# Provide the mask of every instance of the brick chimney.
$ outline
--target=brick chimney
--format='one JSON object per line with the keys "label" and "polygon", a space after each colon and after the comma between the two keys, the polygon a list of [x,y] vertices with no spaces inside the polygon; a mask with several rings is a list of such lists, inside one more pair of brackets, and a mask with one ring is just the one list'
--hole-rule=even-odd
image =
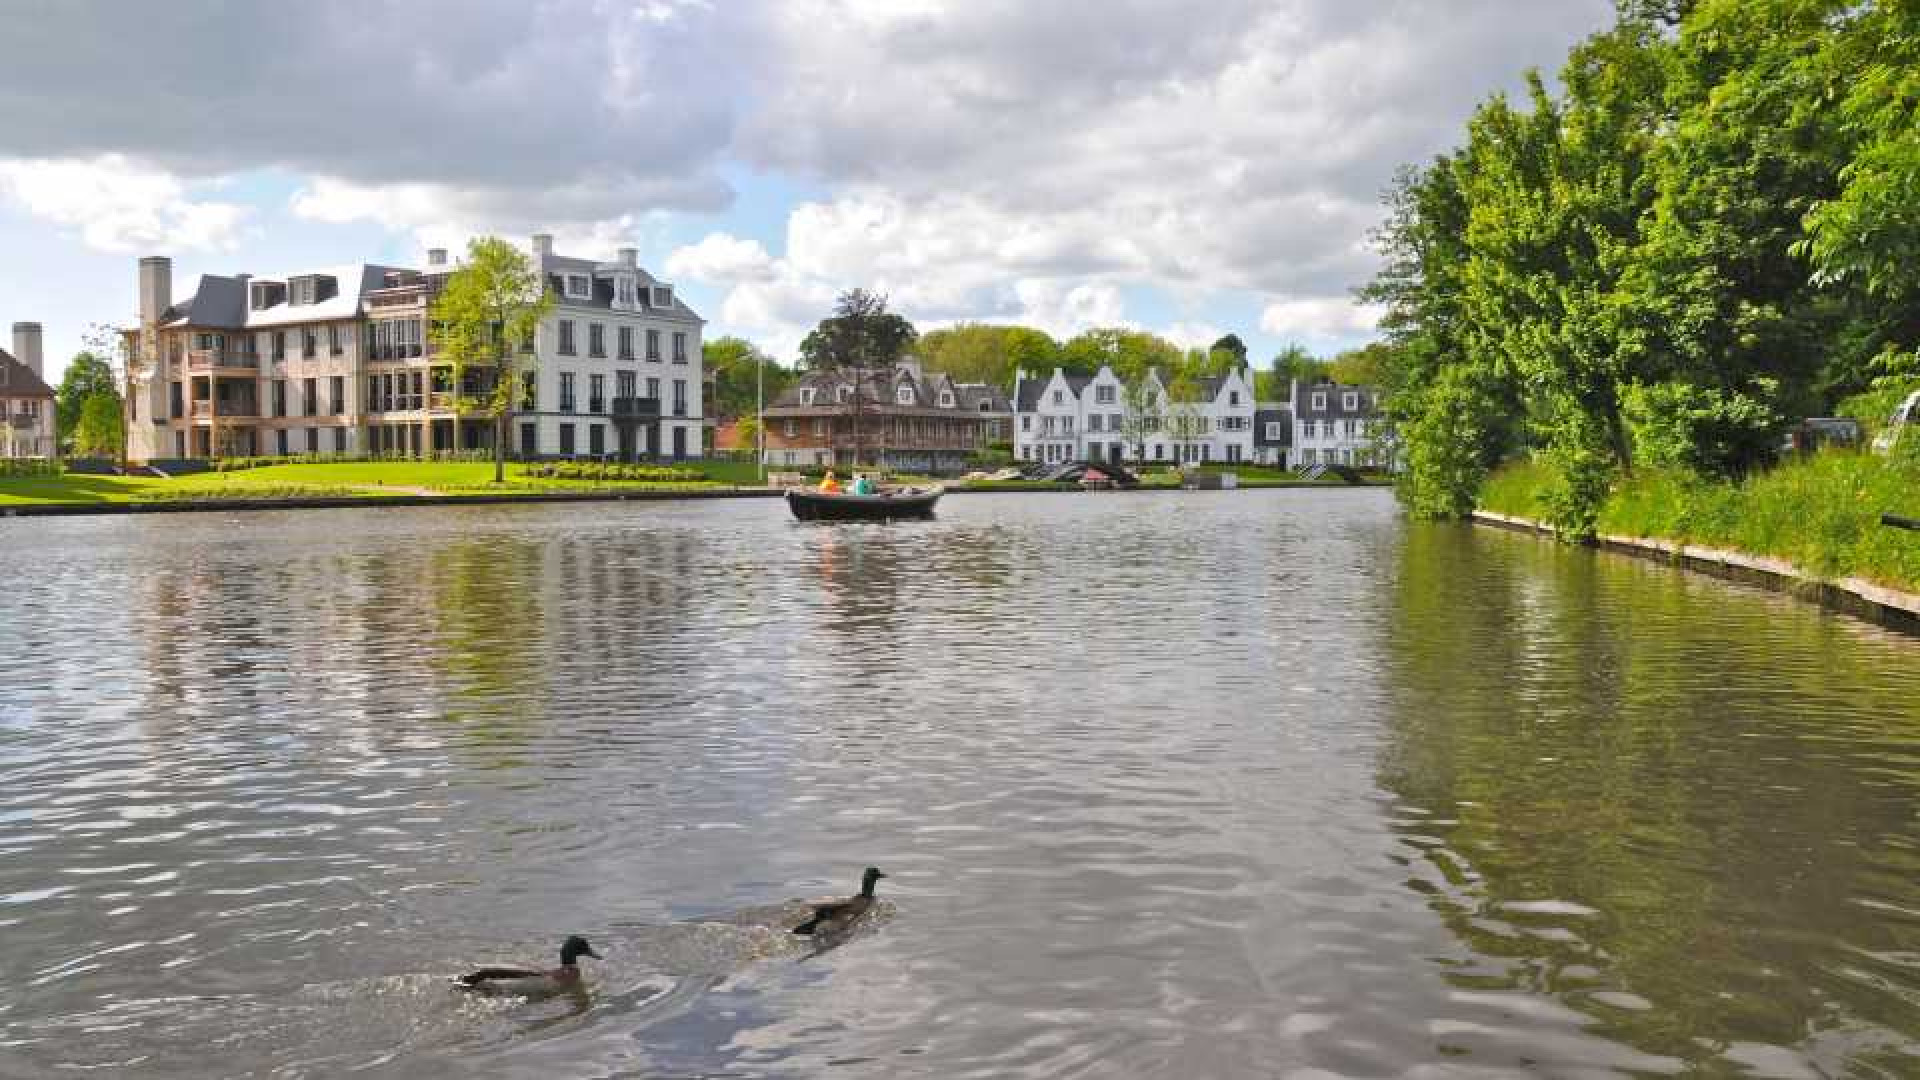
{"label": "brick chimney", "polygon": [[429,267],[445,267],[447,260],[447,248],[432,248],[427,251],[427,260]]}

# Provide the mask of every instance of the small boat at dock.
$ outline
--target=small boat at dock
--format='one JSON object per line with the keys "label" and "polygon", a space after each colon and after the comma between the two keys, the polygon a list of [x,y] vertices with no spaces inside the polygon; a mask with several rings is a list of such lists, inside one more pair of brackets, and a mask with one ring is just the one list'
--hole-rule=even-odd
{"label": "small boat at dock", "polygon": [[881,521],[899,519],[925,519],[933,517],[935,506],[944,489],[937,486],[923,489],[909,488],[883,491],[867,495],[821,492],[816,489],[794,488],[786,493],[787,503],[797,519],[808,521]]}

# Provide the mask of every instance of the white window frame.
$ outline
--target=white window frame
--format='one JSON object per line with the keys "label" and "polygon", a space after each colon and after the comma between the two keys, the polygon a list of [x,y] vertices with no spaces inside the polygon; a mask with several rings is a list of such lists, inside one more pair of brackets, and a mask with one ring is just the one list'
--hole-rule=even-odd
{"label": "white window frame", "polygon": [[1053,404],[1058,405],[1064,404],[1064,392],[1060,390],[1054,390],[1052,394],[1052,400]]}
{"label": "white window frame", "polygon": [[939,402],[940,407],[945,408],[952,408],[956,406],[956,399],[954,395],[951,391],[943,391],[940,395]]}
{"label": "white window frame", "polygon": [[896,389],[896,403],[900,405],[913,405],[917,400],[912,386],[903,384]]}
{"label": "white window frame", "polygon": [[1325,392],[1314,392],[1311,397],[1311,406],[1314,410],[1319,411],[1324,410],[1327,406]]}
{"label": "white window frame", "polygon": [[673,304],[673,291],[671,286],[665,285],[654,285],[649,288],[649,306],[655,308],[671,308]]}
{"label": "white window frame", "polygon": [[636,306],[635,299],[635,281],[631,275],[619,274],[614,277],[615,295],[614,301],[616,307],[627,310],[631,310]]}
{"label": "white window frame", "polygon": [[836,403],[846,403],[851,400],[852,392],[852,388],[847,386],[840,386],[836,388]]}
{"label": "white window frame", "polygon": [[591,278],[588,274],[566,273],[563,277],[564,296],[569,299],[590,298],[592,293]]}
{"label": "white window frame", "polygon": [[1021,418],[1022,424],[1021,430],[1024,432],[1030,432],[1032,429],[1031,423],[1032,419],[1032,414],[1022,414]]}
{"label": "white window frame", "polygon": [[1266,439],[1271,442],[1278,442],[1282,437],[1281,431],[1282,425],[1280,422],[1268,422],[1266,425]]}
{"label": "white window frame", "polygon": [[816,388],[810,387],[803,387],[800,391],[800,403],[804,406],[811,406],[815,403],[815,399],[817,392]]}
{"label": "white window frame", "polygon": [[1342,399],[1343,407],[1346,411],[1356,411],[1359,406],[1359,394],[1356,392],[1345,392]]}
{"label": "white window frame", "polygon": [[1111,404],[1117,399],[1116,388],[1110,385],[1101,385],[1096,387],[1095,400],[1096,404]]}

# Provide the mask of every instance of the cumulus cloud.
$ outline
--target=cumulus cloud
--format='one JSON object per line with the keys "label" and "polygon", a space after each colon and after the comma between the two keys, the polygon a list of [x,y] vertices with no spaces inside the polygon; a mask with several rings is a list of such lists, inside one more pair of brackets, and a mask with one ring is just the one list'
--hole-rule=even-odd
{"label": "cumulus cloud", "polygon": [[234,203],[193,197],[178,178],[135,163],[121,155],[105,155],[91,159],[0,161],[0,194],[34,215],[75,230],[84,243],[103,252],[128,253],[157,249],[196,251],[227,251],[237,247],[249,209]]}
{"label": "cumulus cloud", "polygon": [[1281,339],[1323,348],[1373,332],[1384,311],[1377,306],[1357,303],[1346,297],[1318,297],[1314,298],[1286,298],[1269,304],[1263,309],[1260,319],[1261,329]]}

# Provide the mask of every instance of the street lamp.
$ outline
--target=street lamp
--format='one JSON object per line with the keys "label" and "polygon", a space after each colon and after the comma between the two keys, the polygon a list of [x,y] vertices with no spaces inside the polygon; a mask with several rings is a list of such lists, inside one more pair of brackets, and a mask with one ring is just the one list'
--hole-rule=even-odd
{"label": "street lamp", "polygon": [[756,349],[756,453],[758,478],[761,486],[765,486],[766,476],[763,384],[763,374],[765,355],[762,350]]}

